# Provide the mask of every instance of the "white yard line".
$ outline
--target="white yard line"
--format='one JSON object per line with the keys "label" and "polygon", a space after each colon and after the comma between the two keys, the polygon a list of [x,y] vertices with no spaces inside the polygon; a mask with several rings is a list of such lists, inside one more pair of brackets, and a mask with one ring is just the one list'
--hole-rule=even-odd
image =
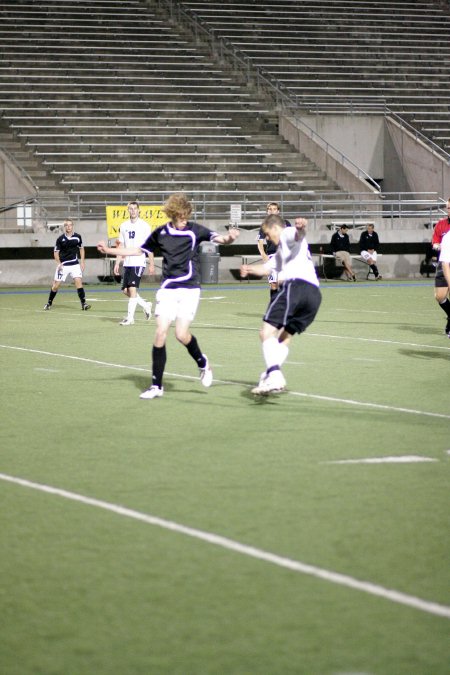
{"label": "white yard line", "polygon": [[[320,337],[329,339],[348,340],[354,340],[358,341],[390,345],[396,345],[408,347],[416,347],[424,349],[440,349],[450,351],[450,342],[447,337],[447,345],[429,345],[421,343],[414,343],[399,341],[371,338],[367,338],[351,336],[343,336],[328,334],[319,334],[306,331],[305,336]],[[443,339],[445,340],[445,336],[443,335]]]}
{"label": "white yard line", "polygon": [[438,459],[417,455],[402,455],[398,456],[392,456],[372,457],[357,459],[332,460],[320,463],[324,464],[344,465],[349,464],[381,464],[414,463],[433,462],[440,461]]}
{"label": "white yard line", "polygon": [[[438,349],[448,351],[450,351],[450,341],[442,335],[443,340],[447,343],[443,345],[433,345],[400,341],[389,340],[373,338],[368,338],[352,336],[315,333],[313,332],[307,331],[302,335],[302,339],[305,337],[314,337],[330,339],[367,342],[371,343],[402,346],[407,347],[416,347],[424,349]],[[259,331],[259,327],[244,327],[233,325],[222,325],[203,323],[196,323],[195,326],[228,330],[254,331],[253,332]]]}
{"label": "white yard line", "polygon": [[325,581],[356,590],[402,605],[437,616],[450,619],[450,607],[378,585],[368,581],[362,581],[350,576],[288,558],[212,533],[187,526],[149,514],[144,513],[115,504],[96,499],[55,487],[0,473],[0,480],[101,509],[179,534],[185,535],[225,549],[299,573],[311,576]]}
{"label": "white yard line", "polygon": [[[445,419],[450,419],[450,414],[445,414],[401,407],[375,403],[308,393],[304,392],[288,391],[289,395],[355,406],[359,406],[396,412]],[[151,373],[151,368],[120,364],[92,359],[83,357],[21,347],[0,344],[0,348],[61,358],[108,367],[129,370]],[[167,372],[168,376],[190,380],[197,380],[199,377]],[[249,387],[245,382],[238,383],[232,381],[215,379],[216,383],[231,385],[242,384],[240,385]]]}

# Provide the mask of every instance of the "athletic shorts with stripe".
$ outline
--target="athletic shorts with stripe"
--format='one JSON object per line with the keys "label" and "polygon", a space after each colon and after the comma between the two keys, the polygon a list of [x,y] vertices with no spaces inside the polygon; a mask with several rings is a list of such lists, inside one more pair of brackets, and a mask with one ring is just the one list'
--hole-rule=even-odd
{"label": "athletic shorts with stripe", "polygon": [[321,294],[318,287],[308,282],[299,279],[295,279],[284,282],[275,298],[270,304],[263,318],[264,321],[278,328],[284,327],[287,332],[292,335],[304,332],[308,326],[312,323],[319,309],[321,302]]}
{"label": "athletic shorts with stripe", "polygon": [[123,268],[123,277],[121,289],[124,290],[131,287],[139,288],[141,279],[146,267],[129,267],[127,266]]}

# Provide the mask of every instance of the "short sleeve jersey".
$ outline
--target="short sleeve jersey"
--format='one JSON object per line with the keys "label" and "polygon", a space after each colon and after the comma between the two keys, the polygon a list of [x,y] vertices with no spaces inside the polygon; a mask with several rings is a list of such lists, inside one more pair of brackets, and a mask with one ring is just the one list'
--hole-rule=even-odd
{"label": "short sleeve jersey", "polygon": [[443,218],[437,222],[434,228],[432,238],[432,244],[440,244],[445,234],[450,231],[450,218]]}
{"label": "short sleeve jersey", "polygon": [[[119,240],[121,245],[127,247],[140,247],[142,243],[147,240],[151,233],[151,229],[149,224],[141,218],[139,218],[133,223],[130,219],[123,222],[120,227],[119,234]],[[125,267],[145,267],[146,263],[146,256],[143,252],[141,256],[126,256],[123,263]]]}
{"label": "short sleeve jersey", "polygon": [[79,249],[83,247],[82,238],[78,233],[74,232],[69,236],[64,233],[58,237],[55,244],[54,251],[59,253],[59,259],[64,266],[70,266],[78,264],[78,257]]}
{"label": "short sleeve jersey", "polygon": [[443,262],[450,263],[450,229],[442,238],[441,243],[441,247],[439,259],[441,263]]}
{"label": "short sleeve jersey", "polygon": [[[267,239],[265,234],[262,228],[260,228],[257,237],[257,241],[264,241],[265,249],[267,255],[271,256],[277,251],[277,246],[272,242]],[[291,223],[285,218],[285,223],[286,227],[291,227]]]}
{"label": "short sleeve jersey", "polygon": [[177,229],[170,222],[154,230],[148,238],[141,246],[142,250],[148,253],[159,250],[163,258],[161,288],[200,288],[200,269],[199,264],[200,244],[204,242],[211,241],[220,234],[194,222],[189,221],[184,229]]}
{"label": "short sleeve jersey", "polygon": [[282,274],[283,280],[287,281],[297,279],[305,281],[319,287],[319,283],[312,258],[306,238],[303,238],[299,241],[296,240],[296,228],[286,228],[283,232],[275,255],[265,264],[268,268],[273,269]]}

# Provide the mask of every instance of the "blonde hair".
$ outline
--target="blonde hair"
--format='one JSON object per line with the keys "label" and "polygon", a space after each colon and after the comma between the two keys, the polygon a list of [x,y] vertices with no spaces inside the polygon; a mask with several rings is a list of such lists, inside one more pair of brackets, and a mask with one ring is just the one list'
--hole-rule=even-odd
{"label": "blonde hair", "polygon": [[192,205],[187,196],[183,193],[175,193],[170,195],[165,204],[163,210],[170,219],[172,221],[180,220],[184,218],[188,219],[192,212]]}

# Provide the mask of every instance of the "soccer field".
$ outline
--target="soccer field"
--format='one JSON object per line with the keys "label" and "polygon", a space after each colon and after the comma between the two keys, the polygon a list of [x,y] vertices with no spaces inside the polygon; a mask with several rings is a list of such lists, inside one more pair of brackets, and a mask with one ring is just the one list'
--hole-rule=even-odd
{"label": "soccer field", "polygon": [[[215,373],[211,389],[202,388],[194,362],[170,334],[164,398],[143,402],[138,394],[150,384],[154,318],[147,323],[138,308],[135,326],[119,326],[127,305],[118,287],[86,286],[89,312],[82,312],[74,289],[60,290],[50,312],[43,311],[49,289],[1,289],[0,294],[2,389],[2,420],[0,466],[2,617],[0,672],[4,675],[448,675],[450,660],[449,472],[450,458],[450,341],[443,335],[445,317],[434,302],[432,281],[407,282],[322,283],[323,302],[316,320],[305,334],[294,338],[284,370],[288,391],[260,399],[249,393],[264,368],[258,332],[270,292],[264,283],[205,286],[193,330]],[[140,295],[154,302],[156,287],[144,286]]]}

